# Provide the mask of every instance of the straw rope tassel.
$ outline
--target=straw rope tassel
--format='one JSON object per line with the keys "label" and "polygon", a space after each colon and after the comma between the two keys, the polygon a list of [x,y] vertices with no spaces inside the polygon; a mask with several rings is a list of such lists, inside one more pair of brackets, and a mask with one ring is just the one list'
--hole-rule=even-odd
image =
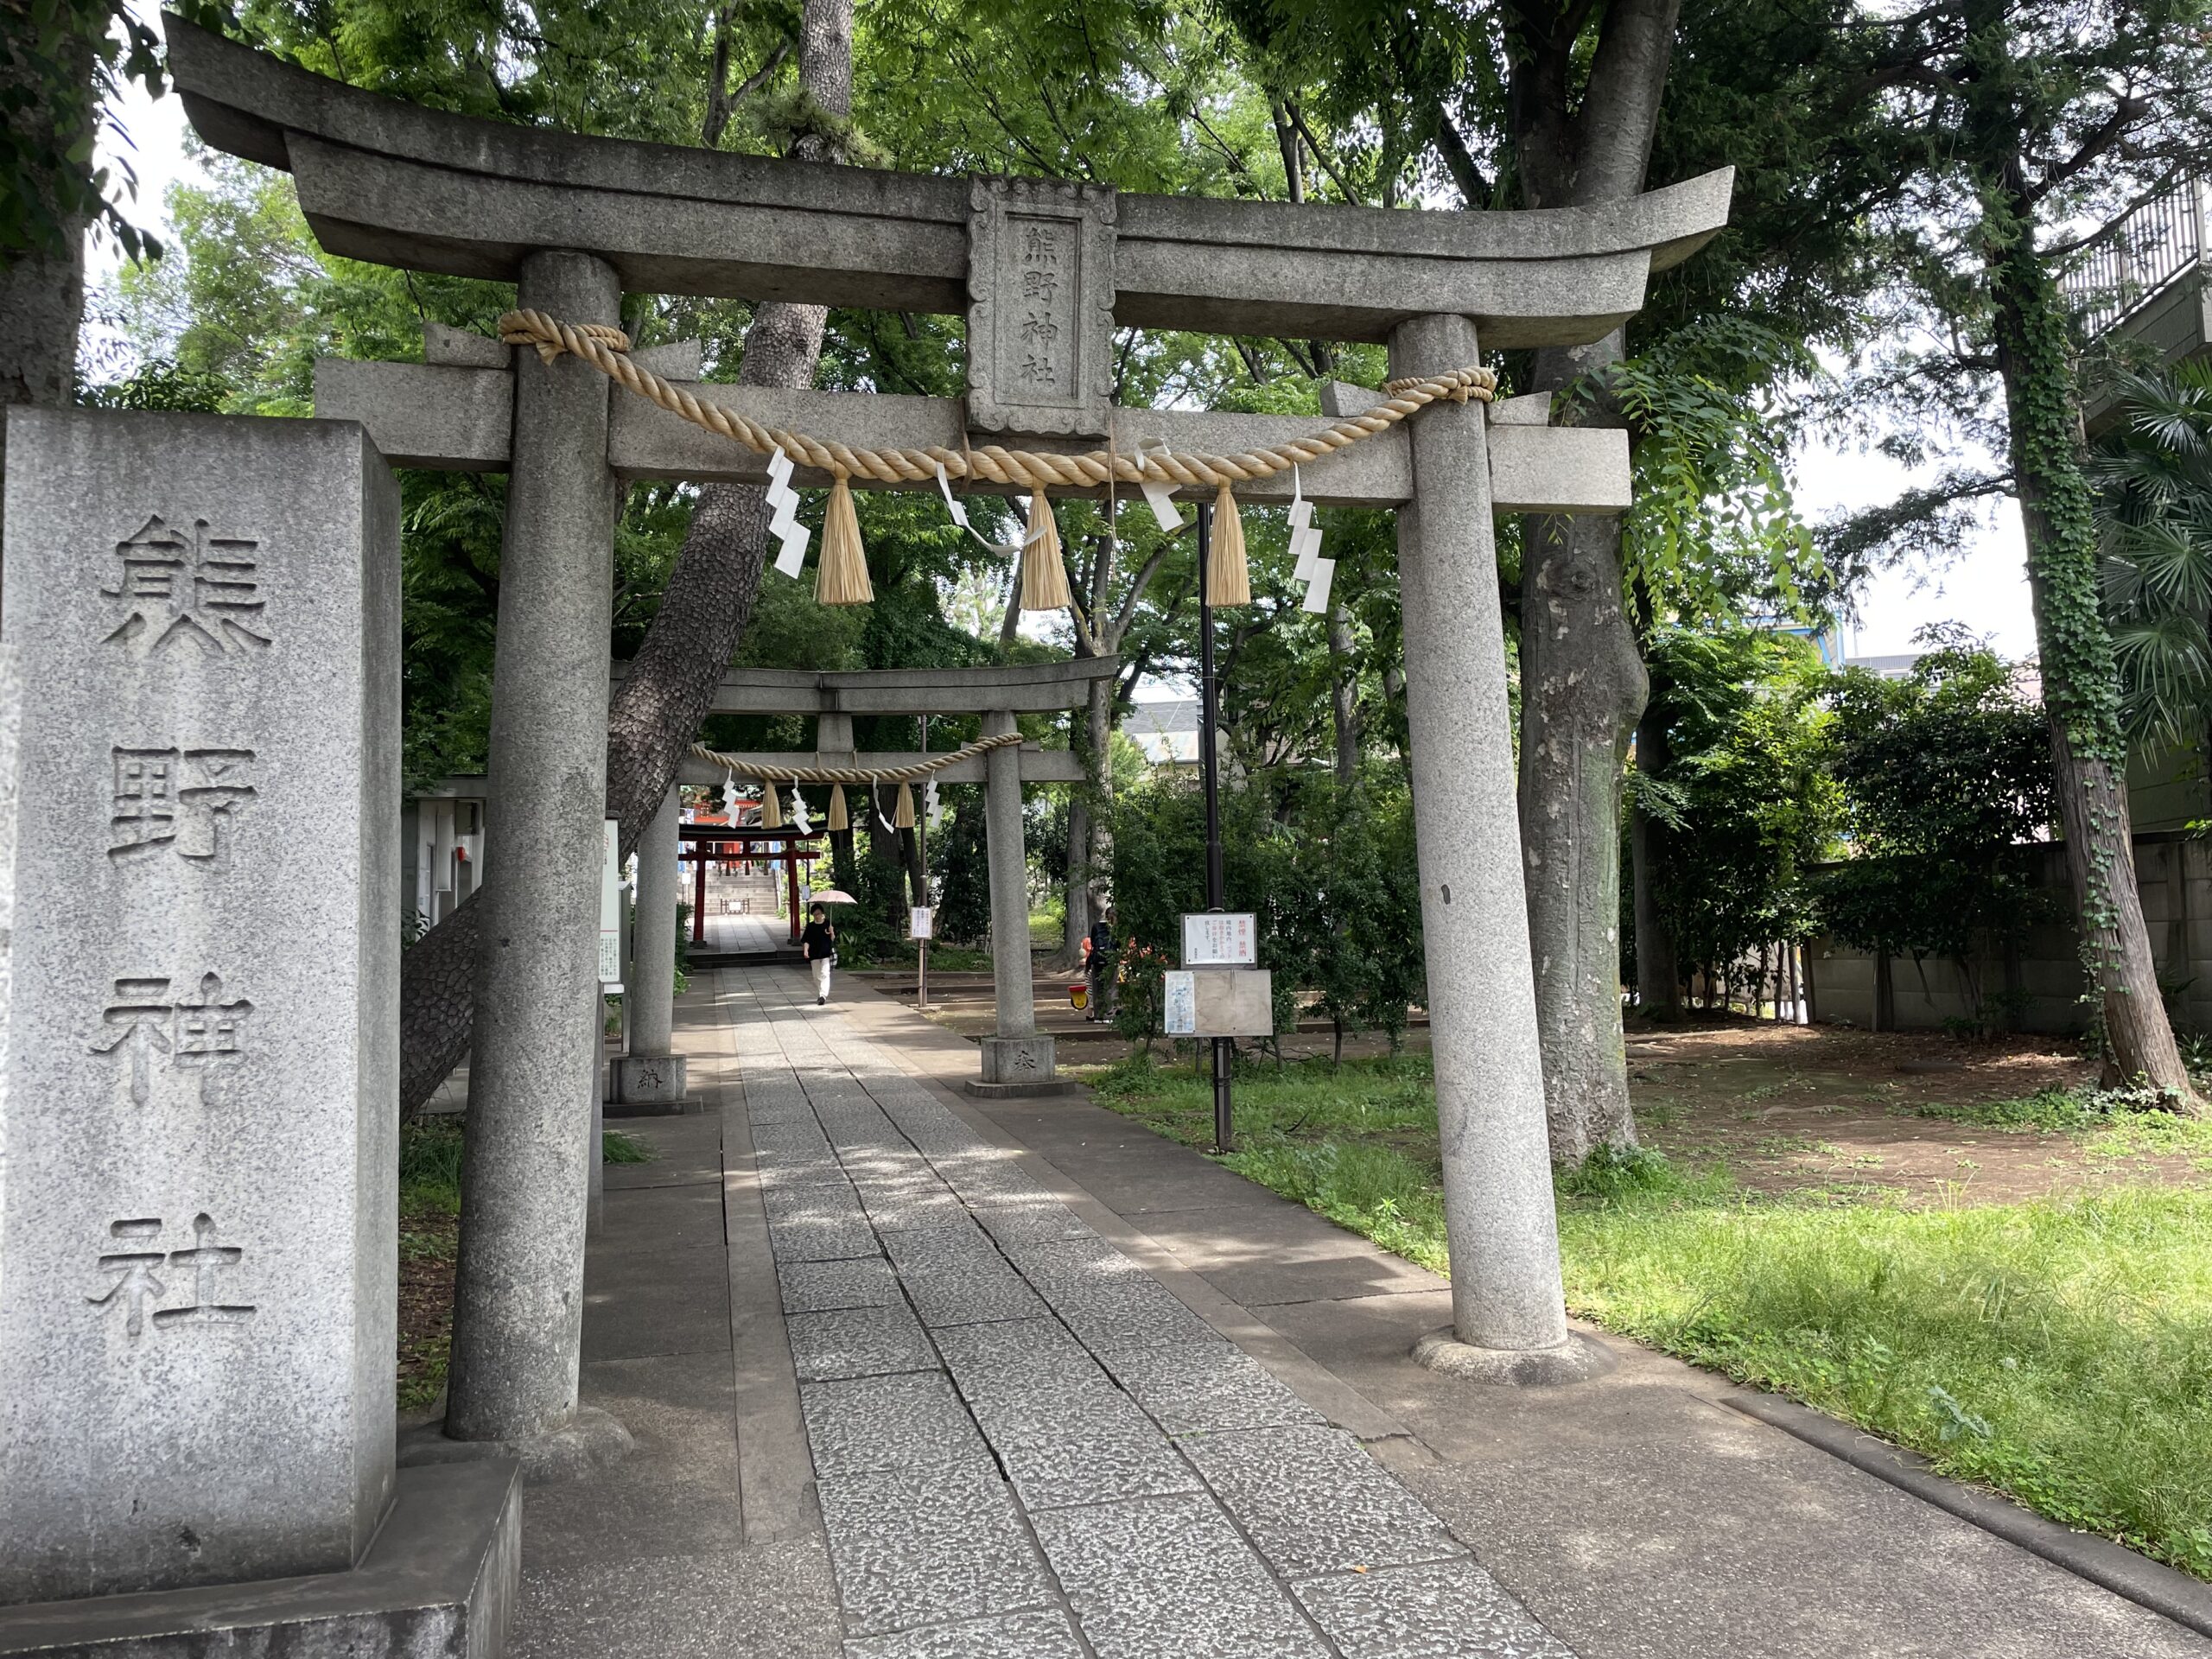
{"label": "straw rope tassel", "polygon": [[1216,500],[1205,597],[1210,607],[1242,607],[1252,603],[1244,531],[1230,485],[1225,480],[1220,486]]}
{"label": "straw rope tassel", "polygon": [[915,827],[914,804],[910,784],[901,780],[899,785],[895,799],[893,828],[899,830],[910,830]]}
{"label": "straw rope tassel", "polygon": [[847,831],[850,826],[842,784],[832,785],[830,801],[827,828],[832,833]]}
{"label": "straw rope tassel", "polygon": [[1064,610],[1071,607],[1071,598],[1062,559],[1062,545],[1051,503],[1041,488],[1032,494],[1029,522],[1023,545],[1020,567],[1020,609],[1025,612]]}
{"label": "straw rope tassel", "polygon": [[764,829],[775,830],[784,827],[776,787],[772,780],[763,779],[762,783],[761,825]]}
{"label": "straw rope tassel", "polygon": [[827,606],[849,606],[872,602],[874,595],[866,564],[849,476],[841,471],[834,482],[825,513],[821,555],[817,565],[817,602]]}

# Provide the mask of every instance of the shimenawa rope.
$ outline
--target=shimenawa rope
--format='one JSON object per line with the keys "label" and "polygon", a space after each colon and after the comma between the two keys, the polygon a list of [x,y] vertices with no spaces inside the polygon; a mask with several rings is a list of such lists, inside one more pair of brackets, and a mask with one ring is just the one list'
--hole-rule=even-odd
{"label": "shimenawa rope", "polygon": [[1492,399],[1496,374],[1478,365],[1387,383],[1387,402],[1313,434],[1263,449],[1230,454],[1148,451],[1132,456],[1110,448],[1072,455],[1008,449],[999,446],[944,448],[874,449],[830,442],[753,422],[734,410],[704,401],[628,359],[628,335],[607,325],[575,325],[528,309],[508,312],[499,320],[500,339],[511,345],[532,346],[549,363],[565,353],[577,355],[622,385],[691,423],[767,455],[780,448],[803,465],[842,480],[855,477],[886,484],[932,482],[940,465],[951,479],[974,479],[1033,490],[1096,488],[1113,481],[1166,483],[1179,487],[1219,486],[1262,479],[1309,463],[1387,429],[1433,402]]}
{"label": "shimenawa rope", "polygon": [[702,743],[692,746],[691,755],[739,776],[749,776],[764,784],[861,785],[918,782],[953,765],[1022,741],[1020,733],[1009,733],[979,739],[956,750],[901,766],[812,767],[794,766],[760,766],[748,758],[715,750]]}

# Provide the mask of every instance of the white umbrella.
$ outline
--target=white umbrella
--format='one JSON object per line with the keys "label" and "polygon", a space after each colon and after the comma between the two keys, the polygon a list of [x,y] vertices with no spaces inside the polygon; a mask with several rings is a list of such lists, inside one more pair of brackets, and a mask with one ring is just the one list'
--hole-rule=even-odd
{"label": "white umbrella", "polygon": [[832,888],[815,892],[810,896],[809,903],[832,904],[853,904],[858,902],[854,897],[838,889]]}

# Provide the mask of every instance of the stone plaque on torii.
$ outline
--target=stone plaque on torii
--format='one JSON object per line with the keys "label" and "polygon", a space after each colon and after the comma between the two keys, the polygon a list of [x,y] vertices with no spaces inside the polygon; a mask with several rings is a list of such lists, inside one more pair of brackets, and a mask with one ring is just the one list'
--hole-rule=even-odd
{"label": "stone plaque on torii", "polygon": [[[624,289],[969,315],[970,402],[693,385],[685,391],[766,424],[855,447],[964,449],[969,435],[1020,437],[1032,450],[1239,454],[1312,435],[1312,421],[1108,406],[1093,353],[1106,323],[1389,343],[1394,377],[1443,377],[1476,365],[1482,350],[1595,341],[1639,309],[1649,275],[1687,258],[1726,222],[1727,170],[1603,207],[1519,213],[1427,212],[1162,197],[791,162],[511,126],[418,109],[317,77],[170,19],[171,68],[199,133],[219,148],[293,172],[308,224],[330,252],[385,264],[518,283],[518,304],[572,325],[617,326]],[[611,542],[620,483],[644,477],[761,480],[765,458],[615,388],[588,363],[469,347],[423,365],[330,363],[318,368],[318,412],[360,419],[395,463],[508,471],[511,478],[493,694],[487,933],[524,947],[486,953],[479,974],[471,1134],[532,1149],[528,1172],[469,1187],[448,1433],[522,1446],[574,1426],[583,1212],[561,1217],[560,1193],[583,1191],[592,1057],[573,1017],[589,993],[604,734]],[[1564,1321],[1525,912],[1491,517],[1499,511],[1620,512],[1630,501],[1625,434],[1548,427],[1542,398],[1442,403],[1303,471],[1309,501],[1397,507],[1410,747],[1459,1359],[1492,1376],[1574,1375],[1581,1361]],[[1289,476],[1237,482],[1247,500],[1288,500]],[[473,1249],[483,1275],[529,1294],[474,1300]],[[1345,387],[1330,394],[1339,412],[1381,396]],[[860,486],[936,488],[925,477]]]}

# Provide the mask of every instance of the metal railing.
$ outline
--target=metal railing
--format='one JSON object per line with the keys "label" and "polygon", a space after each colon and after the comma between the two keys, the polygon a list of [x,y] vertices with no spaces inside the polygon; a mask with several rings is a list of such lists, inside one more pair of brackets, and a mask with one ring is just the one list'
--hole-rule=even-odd
{"label": "metal railing", "polygon": [[2115,234],[2092,249],[2061,280],[2062,291],[2092,338],[2107,332],[2180,276],[2203,264],[2206,256],[2207,185],[2194,181],[2168,195],[2153,200],[2128,214]]}

